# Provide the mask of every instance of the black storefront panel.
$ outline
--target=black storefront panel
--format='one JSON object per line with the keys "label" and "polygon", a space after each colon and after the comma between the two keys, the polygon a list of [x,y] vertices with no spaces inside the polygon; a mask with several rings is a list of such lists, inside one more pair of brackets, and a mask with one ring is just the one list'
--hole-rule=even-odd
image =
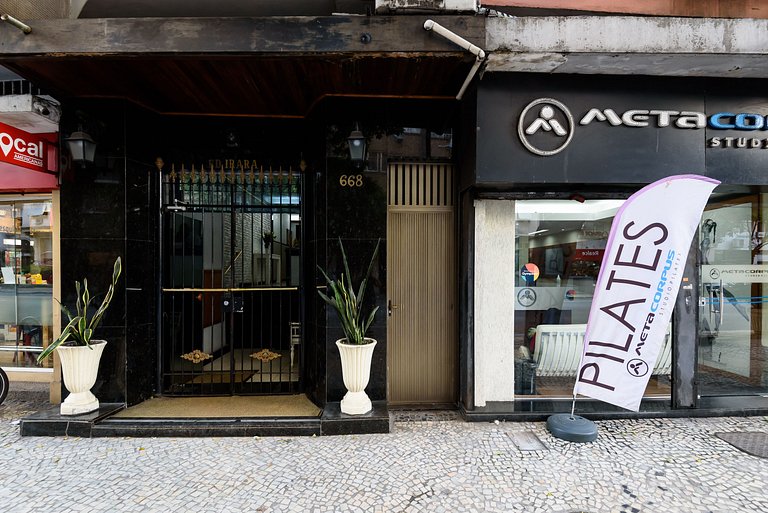
{"label": "black storefront panel", "polygon": [[756,94],[760,89],[758,81],[743,82],[738,88],[730,81],[679,78],[538,76],[507,74],[487,74],[480,84],[478,94],[476,184],[496,188],[525,183],[645,184],[673,174],[693,173],[713,177],[730,184],[768,184],[768,118],[768,96]]}
{"label": "black storefront panel", "polygon": [[706,95],[706,110],[708,114],[708,124],[706,139],[706,167],[713,176],[723,176],[723,183],[761,185],[768,183],[768,109],[768,95],[755,94],[767,90],[754,82],[748,82],[739,87],[727,87],[708,91]]}
{"label": "black storefront panel", "polygon": [[484,77],[478,95],[478,140],[477,183],[491,185],[522,183],[647,183],[671,174],[692,173],[705,174],[704,150],[705,130],[701,126],[704,116],[680,115],[689,112],[704,113],[703,94],[693,95],[686,88],[647,84],[640,80],[588,77],[523,76],[507,74],[497,74]]}

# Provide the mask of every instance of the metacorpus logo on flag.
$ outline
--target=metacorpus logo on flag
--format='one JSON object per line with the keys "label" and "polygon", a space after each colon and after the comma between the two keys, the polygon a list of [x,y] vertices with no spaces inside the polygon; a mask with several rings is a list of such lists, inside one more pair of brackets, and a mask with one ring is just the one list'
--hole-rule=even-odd
{"label": "metacorpus logo on flag", "polygon": [[573,394],[581,394],[631,410],[637,411],[665,336],[682,278],[688,251],[708,197],[720,181],[697,175],[679,175],[662,179],[643,188],[628,199],[614,218],[597,282],[584,339],[585,345]]}

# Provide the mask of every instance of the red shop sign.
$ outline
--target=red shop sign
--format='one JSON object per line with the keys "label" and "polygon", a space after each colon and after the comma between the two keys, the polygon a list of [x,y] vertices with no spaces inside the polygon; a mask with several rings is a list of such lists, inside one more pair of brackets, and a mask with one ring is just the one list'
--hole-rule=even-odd
{"label": "red shop sign", "polygon": [[39,135],[29,133],[0,122],[0,161],[9,163],[38,171],[47,172],[46,161],[47,152],[46,149],[47,141]]}

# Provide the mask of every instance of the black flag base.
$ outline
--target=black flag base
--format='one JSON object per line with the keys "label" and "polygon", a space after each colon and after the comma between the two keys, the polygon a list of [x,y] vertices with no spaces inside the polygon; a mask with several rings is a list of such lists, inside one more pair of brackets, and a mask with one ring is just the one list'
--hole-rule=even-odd
{"label": "black flag base", "polygon": [[585,418],[571,413],[572,414],[559,414],[551,415],[547,420],[547,428],[553,436],[567,441],[583,443],[596,441],[598,434],[596,423]]}

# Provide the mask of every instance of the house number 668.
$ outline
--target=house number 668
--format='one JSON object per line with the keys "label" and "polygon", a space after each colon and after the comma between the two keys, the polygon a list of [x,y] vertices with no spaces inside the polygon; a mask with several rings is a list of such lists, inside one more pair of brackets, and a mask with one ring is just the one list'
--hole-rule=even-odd
{"label": "house number 668", "polygon": [[363,174],[357,174],[355,175],[340,175],[339,182],[340,186],[345,187],[363,187]]}

